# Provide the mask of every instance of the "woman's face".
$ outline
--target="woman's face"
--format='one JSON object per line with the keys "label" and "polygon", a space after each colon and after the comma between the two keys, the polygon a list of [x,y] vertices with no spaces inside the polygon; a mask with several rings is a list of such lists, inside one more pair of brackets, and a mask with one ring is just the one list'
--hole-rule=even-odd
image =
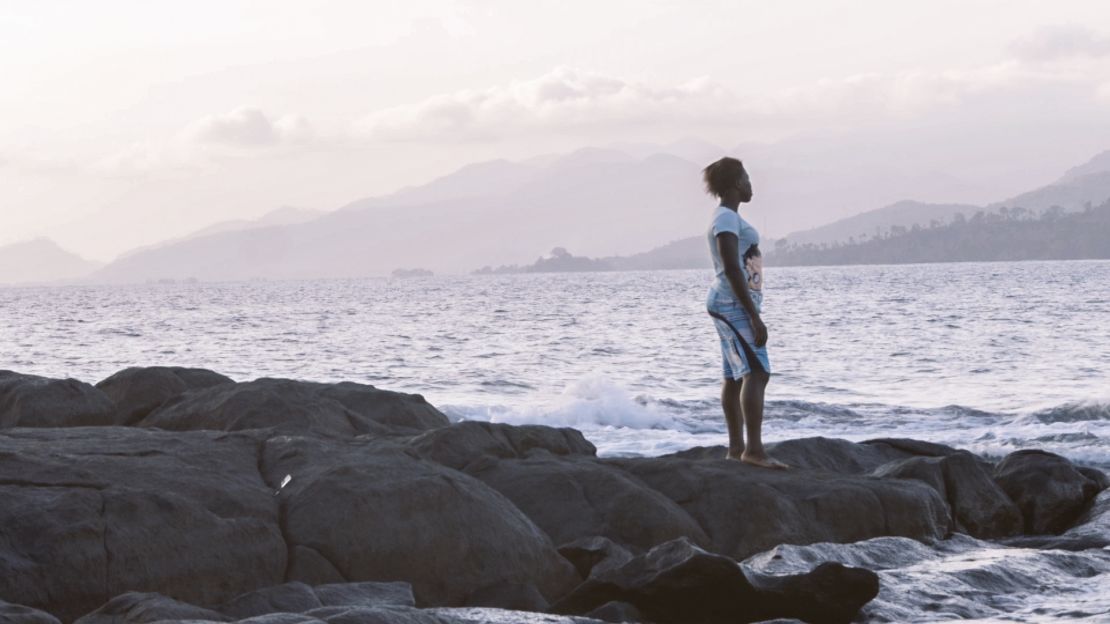
{"label": "woman's face", "polygon": [[745,170],[737,181],[737,189],[742,203],[750,202],[753,196],[753,191],[751,181],[748,174]]}

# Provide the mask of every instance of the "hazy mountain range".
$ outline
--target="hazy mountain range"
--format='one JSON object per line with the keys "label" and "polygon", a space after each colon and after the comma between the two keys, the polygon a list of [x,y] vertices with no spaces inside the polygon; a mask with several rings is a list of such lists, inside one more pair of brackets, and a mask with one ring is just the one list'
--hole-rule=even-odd
{"label": "hazy mountain range", "polygon": [[1030,210],[1005,208],[997,212],[978,211],[969,220],[961,215],[948,224],[922,227],[916,225],[908,229],[898,226],[890,233],[844,244],[826,245],[783,245],[772,250],[766,262],[777,266],[798,265],[899,264],[904,263],[1082,259],[1110,259],[1110,200],[1078,211],[1066,211],[1061,207],[1044,211],[1036,218]]}
{"label": "hazy mountain range", "polygon": [[[444,177],[388,195],[358,200],[327,213],[285,207],[256,220],[222,222],[177,239],[134,250],[99,269],[40,240],[33,260],[19,245],[0,247],[0,257],[15,258],[4,265],[8,283],[87,277],[90,281],[118,283],[168,279],[232,280],[256,278],[358,277],[390,274],[394,269],[418,267],[441,273],[463,273],[485,266],[526,264],[548,249],[563,247],[578,255],[608,259],[624,268],[662,268],[704,264],[702,232],[712,203],[700,186],[700,170],[705,163],[728,151],[700,141],[686,141],[664,146],[624,145],[613,148],[591,148],[516,162],[501,160],[470,165]],[[1056,205],[1070,211],[1110,198],[1110,151],[1069,170],[1058,181],[1005,200],[983,205],[894,200],[899,197],[936,195],[935,185],[962,185],[953,178],[833,159],[826,154],[793,161],[768,146],[742,146],[730,151],[748,155],[756,190],[754,202],[745,216],[764,232],[785,231],[789,223],[825,223],[784,237],[790,244],[841,242],[902,227],[950,222],[954,215],[1018,205],[1036,211]],[[877,205],[888,197],[885,207],[861,212],[858,208]]]}
{"label": "hazy mountain range", "polygon": [[72,280],[86,276],[102,266],[100,263],[93,262],[66,251],[49,239],[40,238],[0,247],[0,284],[29,284]]}

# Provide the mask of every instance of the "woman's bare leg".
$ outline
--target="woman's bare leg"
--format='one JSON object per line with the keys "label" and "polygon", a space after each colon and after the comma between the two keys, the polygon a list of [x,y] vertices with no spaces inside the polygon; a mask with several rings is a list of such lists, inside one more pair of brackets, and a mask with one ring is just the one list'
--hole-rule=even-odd
{"label": "woman's bare leg", "polygon": [[742,415],[747,435],[747,441],[741,456],[741,461],[758,466],[770,468],[786,468],[786,465],[771,458],[766,454],[761,437],[765,389],[769,380],[769,375],[762,371],[754,371],[744,376],[740,394],[740,402]]}
{"label": "woman's bare leg", "polygon": [[721,402],[725,417],[729,436],[729,447],[727,455],[728,459],[740,459],[745,447],[743,431],[741,426],[742,416],[741,396],[743,380],[725,379],[722,384],[721,395]]}

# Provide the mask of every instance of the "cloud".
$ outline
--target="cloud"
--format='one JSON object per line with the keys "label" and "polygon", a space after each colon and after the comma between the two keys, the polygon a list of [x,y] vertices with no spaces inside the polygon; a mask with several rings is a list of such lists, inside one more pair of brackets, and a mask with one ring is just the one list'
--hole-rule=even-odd
{"label": "cloud", "polygon": [[371,113],[355,124],[359,131],[373,140],[393,141],[424,140],[475,140],[495,138],[507,132],[548,128],[580,128],[598,125],[630,125],[648,123],[661,117],[677,120],[691,120],[700,111],[713,109],[723,99],[733,99],[727,89],[704,77],[675,87],[657,87],[573,68],[559,67],[541,77],[478,90],[470,89],[434,96],[410,106],[400,106]]}
{"label": "cloud", "polygon": [[249,148],[269,147],[287,143],[305,142],[312,137],[312,129],[306,119],[298,115],[286,115],[273,122],[261,109],[249,107],[241,107],[226,114],[210,115],[193,122],[183,132],[184,138],[198,143]]}
{"label": "cloud", "polygon": [[356,123],[357,132],[373,141],[405,141],[439,143],[500,140],[545,134],[577,134],[592,138],[608,138],[630,128],[664,131],[701,127],[737,129],[754,132],[792,132],[835,124],[852,124],[881,118],[906,119],[944,108],[954,108],[972,98],[994,95],[1006,96],[1027,89],[1085,80],[1081,73],[1059,71],[1011,60],[986,67],[942,72],[913,70],[886,74],[872,73],[818,81],[801,87],[773,92],[738,93],[707,77],[672,86],[651,85],[564,66],[539,77],[478,90],[471,89],[436,95],[415,103],[372,112]]}
{"label": "cloud", "polygon": [[1086,27],[1077,25],[1055,25],[1041,28],[1030,35],[1014,41],[1010,48],[1015,57],[1021,60],[1031,62],[1046,62],[1082,58],[1099,58],[1110,57],[1110,36]]}
{"label": "cloud", "polygon": [[319,138],[306,118],[293,114],[285,115],[274,120],[260,109],[253,107],[240,107],[227,113],[208,115],[187,124],[178,132],[165,140],[137,142],[98,160],[92,168],[102,174],[128,176],[158,173],[189,174],[228,158],[235,158],[257,153],[261,150],[287,150],[317,142]]}

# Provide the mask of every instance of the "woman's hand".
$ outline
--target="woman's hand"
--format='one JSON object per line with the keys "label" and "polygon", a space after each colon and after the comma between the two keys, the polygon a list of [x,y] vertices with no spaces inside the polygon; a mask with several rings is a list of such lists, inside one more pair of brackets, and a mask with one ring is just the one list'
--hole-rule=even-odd
{"label": "woman's hand", "polygon": [[752,325],[754,336],[754,343],[756,347],[761,347],[765,346],[768,340],[768,331],[765,325],[762,321],[760,317],[756,316],[752,318]]}

